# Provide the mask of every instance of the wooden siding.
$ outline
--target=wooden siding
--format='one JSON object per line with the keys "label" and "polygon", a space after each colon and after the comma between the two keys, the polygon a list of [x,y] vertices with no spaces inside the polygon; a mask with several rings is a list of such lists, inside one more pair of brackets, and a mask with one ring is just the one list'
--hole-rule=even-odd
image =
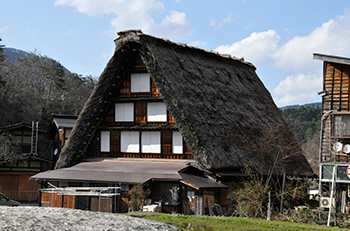
{"label": "wooden siding", "polygon": [[140,124],[145,125],[147,124],[147,102],[135,102],[135,120],[134,120],[136,124]]}
{"label": "wooden siding", "polygon": [[30,177],[37,173],[22,173],[11,172],[9,173],[0,173],[0,192],[4,193],[7,196],[11,199],[21,201],[37,201],[38,199],[38,190],[40,185],[35,181],[29,180]]}
{"label": "wooden siding", "polygon": [[99,137],[95,140],[90,149],[88,157],[118,157],[141,158],[155,158],[178,159],[192,159],[194,158],[190,150],[183,140],[183,154],[172,154],[172,134],[175,130],[161,130],[161,153],[124,153],[120,152],[120,135],[121,130],[111,130],[110,142],[111,146],[110,148],[110,152],[100,152],[100,144]]}
{"label": "wooden siding", "polygon": [[42,192],[41,191],[40,196],[41,194],[40,203],[42,207],[50,207],[69,208],[74,209],[75,207],[75,199],[76,199],[74,195],[64,195],[56,193],[46,192]]}
{"label": "wooden siding", "polygon": [[[348,65],[336,63],[324,62],[324,89],[327,93],[323,98],[322,105],[322,109],[323,115],[333,110],[335,111],[346,112],[350,111],[350,99],[349,95],[350,91],[350,66]],[[322,133],[321,154],[321,162],[349,162],[349,155],[342,153],[332,153],[332,148],[335,143],[340,139],[332,136],[333,126],[333,116],[330,115],[324,118],[322,125],[323,127]]]}

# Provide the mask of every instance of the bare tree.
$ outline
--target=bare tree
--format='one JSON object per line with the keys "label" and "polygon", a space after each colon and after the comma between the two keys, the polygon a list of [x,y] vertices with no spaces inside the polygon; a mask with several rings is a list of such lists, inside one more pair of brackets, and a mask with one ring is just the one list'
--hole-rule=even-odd
{"label": "bare tree", "polygon": [[239,216],[250,217],[266,217],[267,202],[269,191],[272,192],[272,205],[277,211],[282,198],[284,198],[283,203],[290,206],[297,204],[304,200],[305,191],[305,186],[304,182],[296,180],[291,177],[285,177],[285,173],[290,171],[290,168],[296,168],[299,166],[288,166],[293,162],[297,163],[295,159],[303,157],[302,152],[295,140],[291,139],[290,131],[284,129],[283,125],[266,132],[254,146],[250,146],[256,156],[261,156],[257,160],[244,168],[243,171],[246,176],[241,179],[241,187],[232,193],[229,198],[236,206],[236,211]]}

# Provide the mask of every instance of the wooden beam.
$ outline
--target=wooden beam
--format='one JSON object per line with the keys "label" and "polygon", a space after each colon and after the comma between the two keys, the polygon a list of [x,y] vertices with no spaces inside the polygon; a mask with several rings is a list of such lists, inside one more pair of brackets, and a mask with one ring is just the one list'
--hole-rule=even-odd
{"label": "wooden beam", "polygon": [[184,184],[197,190],[199,190],[199,188],[193,185],[182,180],[179,181]]}

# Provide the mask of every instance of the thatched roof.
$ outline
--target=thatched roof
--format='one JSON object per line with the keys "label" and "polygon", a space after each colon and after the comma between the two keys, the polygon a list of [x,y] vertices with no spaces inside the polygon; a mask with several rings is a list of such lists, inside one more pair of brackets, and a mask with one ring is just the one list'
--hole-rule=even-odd
{"label": "thatched roof", "polygon": [[[300,175],[306,175],[311,174],[311,170],[269,93],[255,72],[255,67],[251,64],[229,56],[207,51],[147,35],[138,30],[119,32],[120,37],[115,40],[116,46],[115,53],[108,63],[91,95],[79,116],[68,143],[63,150],[55,168],[69,167],[77,163],[83,158],[89,144],[89,137],[93,136],[99,123],[96,118],[101,117],[101,109],[110,103],[109,99],[121,86],[128,66],[128,62],[138,56],[142,58],[157,87],[185,140],[199,165],[205,169],[217,169],[247,166],[261,167],[265,172],[277,165],[279,170],[286,169],[289,174]],[[287,154],[279,154],[281,147],[293,144],[293,153],[289,149]],[[274,140],[273,152],[265,152],[266,146],[263,142],[270,142]],[[283,164],[273,165],[275,158],[284,160]],[[261,139],[268,136],[270,139]]]}

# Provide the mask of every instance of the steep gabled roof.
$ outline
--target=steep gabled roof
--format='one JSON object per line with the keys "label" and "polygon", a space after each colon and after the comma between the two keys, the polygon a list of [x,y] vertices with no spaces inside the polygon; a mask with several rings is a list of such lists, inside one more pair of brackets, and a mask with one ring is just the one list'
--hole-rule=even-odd
{"label": "steep gabled roof", "polygon": [[79,116],[74,115],[60,114],[53,114],[52,116],[53,118],[47,130],[46,135],[48,138],[53,139],[53,138],[58,131],[60,129],[65,128],[72,129],[74,126],[78,117]]}
{"label": "steep gabled roof", "polygon": [[[108,63],[91,95],[79,116],[68,143],[64,148],[57,163],[56,168],[72,166],[81,160],[90,144],[103,115],[104,108],[111,104],[110,97],[117,97],[128,68],[129,62],[140,55],[157,87],[185,140],[199,165],[206,169],[218,169],[243,166],[248,165],[260,168],[267,172],[275,165],[279,170],[286,169],[289,174],[300,175],[308,175],[312,173],[308,164],[270,95],[256,74],[254,66],[242,60],[192,47],[147,35],[138,30],[119,32],[120,37],[115,40],[116,46],[115,53]],[[294,148],[284,153],[280,150],[289,145]],[[276,159],[284,161],[279,163],[274,165]],[[267,151],[266,145],[272,147]]]}

